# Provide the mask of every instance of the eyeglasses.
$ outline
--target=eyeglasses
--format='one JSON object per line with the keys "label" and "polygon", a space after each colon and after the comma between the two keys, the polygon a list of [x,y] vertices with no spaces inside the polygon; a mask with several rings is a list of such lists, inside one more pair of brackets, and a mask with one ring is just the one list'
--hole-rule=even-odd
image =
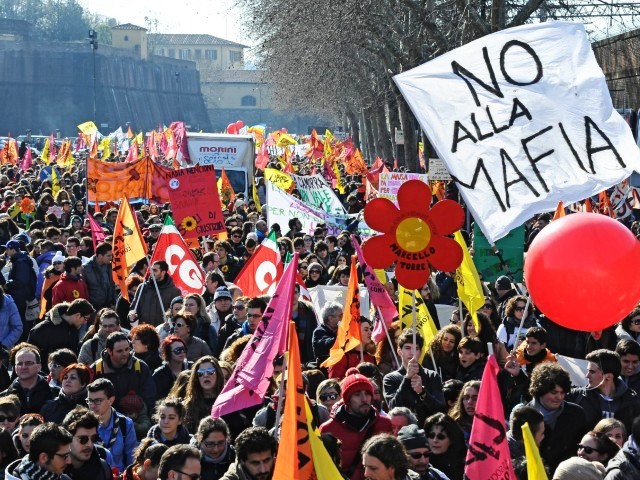
{"label": "eyeglasses", "polygon": [[172,348],[172,352],[177,355],[185,353],[186,351],[185,347],[177,347],[173,349]]}
{"label": "eyeglasses", "polygon": [[599,453],[602,451],[601,450],[591,447],[578,444],[578,451],[582,450],[587,454],[589,455],[593,453],[593,452],[597,452]]}
{"label": "eyeglasses", "polygon": [[429,451],[425,451],[427,452],[408,452],[408,455],[413,459],[418,460],[423,457],[428,459],[430,455],[431,452]]}
{"label": "eyeglasses", "polygon": [[321,271],[316,270],[310,270],[310,272],[308,273],[313,274],[318,274],[319,276],[320,272]]}
{"label": "eyeglasses", "polygon": [[86,403],[89,405],[95,404],[94,405],[98,406],[102,404],[106,399],[107,398],[98,398],[94,399],[90,398],[86,398]]}
{"label": "eyeglasses", "polygon": [[16,367],[31,367],[37,364],[36,363],[35,361],[26,361],[24,362],[20,362],[16,364]]}
{"label": "eyeglasses", "polygon": [[243,310],[245,309],[245,305],[241,305],[243,304],[239,305],[233,305],[233,309],[238,310]]}
{"label": "eyeglasses", "polygon": [[235,234],[230,236],[233,238],[241,238],[241,235]]}
{"label": "eyeglasses", "polygon": [[180,474],[188,477],[192,480],[200,480],[201,476],[202,475],[196,474],[188,474],[178,470],[173,470]]}
{"label": "eyeglasses", "polygon": [[329,400],[332,401],[338,399],[339,395],[340,394],[334,393],[328,393],[324,394],[321,394],[320,397],[319,397],[321,401],[325,401]]}
{"label": "eyeglasses", "polygon": [[6,421],[10,422],[14,422],[16,421],[18,417],[14,416],[10,416],[0,415],[0,423],[4,423]]}
{"label": "eyeglasses", "polygon": [[50,371],[61,367],[61,365],[52,362],[48,364],[48,367]]}
{"label": "eyeglasses", "polygon": [[203,444],[205,447],[206,448],[213,448],[220,447],[224,446],[227,442],[226,440],[221,440],[223,441],[204,441]]}
{"label": "eyeglasses", "polygon": [[525,309],[525,307],[522,307],[518,306],[516,307],[515,307],[514,311],[524,311]]}
{"label": "eyeglasses", "polygon": [[436,434],[435,432],[431,432],[427,435],[428,439],[435,439],[433,438],[440,440],[445,440],[449,437],[447,435],[441,432]]}
{"label": "eyeglasses", "polygon": [[262,314],[247,314],[248,318],[262,318]]}
{"label": "eyeglasses", "polygon": [[77,435],[74,437],[78,439],[78,440],[81,445],[85,445],[90,441],[95,444],[100,442],[101,441],[100,436],[96,434],[91,436],[87,435]]}
{"label": "eyeglasses", "polygon": [[197,372],[198,377],[202,378],[203,377],[208,376],[212,376],[216,374],[216,372],[214,368],[208,368],[206,369],[198,369]]}
{"label": "eyeglasses", "polygon": [[308,266],[306,265],[300,265],[299,268],[300,270],[304,270],[308,269]]}
{"label": "eyeglasses", "polygon": [[64,459],[64,460],[68,459],[71,454],[71,452],[69,451],[63,454],[59,453],[54,453],[55,456],[58,456]]}
{"label": "eyeglasses", "polygon": [[486,304],[481,308],[488,309],[493,309],[493,305],[491,304]]}

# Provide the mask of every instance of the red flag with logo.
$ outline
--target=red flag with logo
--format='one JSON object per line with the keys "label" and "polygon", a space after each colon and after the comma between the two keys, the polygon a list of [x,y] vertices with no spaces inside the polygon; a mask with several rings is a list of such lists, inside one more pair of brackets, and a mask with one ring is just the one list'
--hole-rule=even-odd
{"label": "red flag with logo", "polygon": [[283,273],[283,266],[277,246],[275,232],[272,231],[264,240],[251,256],[236,278],[235,284],[239,287],[246,296],[253,297],[264,294],[269,294],[273,293],[276,283],[281,277]]}

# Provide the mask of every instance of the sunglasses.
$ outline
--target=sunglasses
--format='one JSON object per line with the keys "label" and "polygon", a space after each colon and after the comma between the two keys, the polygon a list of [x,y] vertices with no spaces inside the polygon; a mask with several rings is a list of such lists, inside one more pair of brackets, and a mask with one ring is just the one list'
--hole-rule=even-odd
{"label": "sunglasses", "polygon": [[208,376],[212,376],[216,374],[215,369],[213,368],[208,368],[206,369],[198,369],[197,372],[198,377],[202,378],[203,377]]}
{"label": "sunglasses", "polygon": [[304,270],[308,269],[308,266],[306,265],[300,265],[299,268],[300,270]]}
{"label": "sunglasses", "polygon": [[525,309],[525,307],[521,307],[517,306],[519,307],[515,307],[514,311],[523,312]]}
{"label": "sunglasses", "polygon": [[427,436],[428,439],[437,439],[443,441],[441,440],[445,440],[449,437],[447,435],[441,432],[436,434],[435,432],[430,432]]}
{"label": "sunglasses", "polygon": [[90,441],[94,444],[101,442],[100,436],[96,434],[91,436],[87,435],[77,435],[75,436],[78,440],[81,445],[85,445]]}
{"label": "sunglasses", "polygon": [[235,305],[234,304],[233,309],[240,310],[244,310],[245,308],[245,306],[243,305]]}
{"label": "sunglasses", "polygon": [[638,319],[633,319],[631,322],[631,324],[636,325],[640,325],[640,318],[636,318]]}
{"label": "sunglasses", "polygon": [[491,304],[486,304],[482,307],[485,309],[493,309],[493,305]]}
{"label": "sunglasses", "polygon": [[10,416],[0,415],[0,423],[2,423],[6,421],[13,422],[15,422],[16,421],[18,417],[14,416]]}
{"label": "sunglasses", "polygon": [[329,400],[331,401],[335,400],[339,398],[339,395],[336,393],[329,393],[325,394],[321,394],[319,398],[320,398],[321,401],[325,401]]}
{"label": "sunglasses", "polygon": [[578,451],[581,450],[582,450],[587,454],[589,455],[595,452],[601,453],[599,452],[602,452],[598,449],[591,447],[578,444]]}
{"label": "sunglasses", "polygon": [[425,451],[427,452],[408,452],[408,455],[413,459],[418,460],[423,457],[427,459],[429,458],[431,452],[429,451]]}
{"label": "sunglasses", "polygon": [[177,321],[174,325],[175,327],[180,328],[184,327],[187,325],[184,323],[177,323]]}
{"label": "sunglasses", "polygon": [[310,274],[320,274],[320,271],[316,270],[312,270],[311,269]]}
{"label": "sunglasses", "polygon": [[172,352],[177,355],[185,353],[186,351],[185,347],[177,347],[173,349],[172,348]]}

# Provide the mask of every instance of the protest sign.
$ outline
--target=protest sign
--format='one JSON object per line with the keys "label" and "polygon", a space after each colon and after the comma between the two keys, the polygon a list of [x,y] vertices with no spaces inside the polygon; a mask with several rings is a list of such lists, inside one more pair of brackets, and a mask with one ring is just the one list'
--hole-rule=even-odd
{"label": "protest sign", "polygon": [[210,165],[174,170],[170,172],[169,189],[169,195],[176,226],[183,238],[195,238],[220,232],[226,231],[220,200],[216,186],[215,166]]}
{"label": "protest sign", "polygon": [[554,210],[560,200],[569,205],[615,185],[640,168],[640,154],[627,124],[613,108],[603,73],[596,61],[582,23],[549,22],[504,30],[481,38],[395,77],[395,81],[429,139],[446,166],[478,223],[490,242],[494,242],[539,212]]}
{"label": "protest sign", "polygon": [[429,180],[434,181],[439,180],[444,181],[448,181],[452,180],[452,178],[441,159],[435,158],[430,158],[429,163],[428,176]]}
{"label": "protest sign", "polygon": [[289,191],[293,183],[292,177],[288,174],[276,169],[272,168],[266,168],[264,171],[265,178],[283,190]]}
{"label": "protest sign", "polygon": [[[343,306],[343,310],[347,300],[347,291],[348,287],[335,285],[321,285],[307,289],[311,296],[312,303],[316,312],[320,312],[323,306],[328,302],[336,302]],[[367,318],[371,318],[370,309],[370,302],[368,289],[365,286],[359,285],[360,305],[360,314]]]}
{"label": "protest sign", "polygon": [[[507,274],[494,250],[476,223],[475,223],[473,245],[474,254],[473,259],[479,274],[482,281],[494,283],[499,276]],[[522,282],[523,276],[524,250],[524,225],[511,230],[507,235],[496,242],[496,246],[514,278],[518,283]]]}
{"label": "protest sign", "polygon": [[419,180],[428,184],[428,177],[424,174],[401,172],[382,172],[379,176],[378,198],[386,198],[392,201],[398,207],[397,198],[397,192],[401,185],[410,180]]}
{"label": "protest sign", "polygon": [[286,231],[290,219],[298,218],[302,224],[302,232],[312,234],[318,224],[326,224],[328,228],[328,235],[338,235],[342,230],[357,231],[364,239],[373,236],[376,232],[369,228],[361,218],[361,214],[338,215],[329,213],[312,207],[299,199],[288,194],[270,182],[266,180],[267,203],[262,207],[268,211],[267,217],[268,227],[272,228],[275,223],[279,224],[282,230]]}
{"label": "protest sign", "polygon": [[347,213],[342,204],[330,186],[320,174],[305,176],[291,175],[296,184],[296,187],[302,200],[315,208],[322,210],[329,213],[343,214]]}

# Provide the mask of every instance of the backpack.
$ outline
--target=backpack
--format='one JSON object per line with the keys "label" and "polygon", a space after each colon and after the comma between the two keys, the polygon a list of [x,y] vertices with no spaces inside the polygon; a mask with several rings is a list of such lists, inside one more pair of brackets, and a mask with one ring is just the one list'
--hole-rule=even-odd
{"label": "backpack", "polygon": [[[95,359],[96,357],[99,341],[99,339],[95,337],[90,340],[90,344],[92,359]],[[97,369],[97,364],[96,367]]]}

